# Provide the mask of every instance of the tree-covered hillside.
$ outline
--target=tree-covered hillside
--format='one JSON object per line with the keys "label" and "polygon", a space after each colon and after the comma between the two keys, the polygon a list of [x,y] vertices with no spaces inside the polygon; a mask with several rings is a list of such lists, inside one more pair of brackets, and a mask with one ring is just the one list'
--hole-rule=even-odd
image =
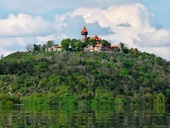
{"label": "tree-covered hillside", "polygon": [[36,102],[44,102],[52,104],[61,104],[73,102],[76,103],[82,101],[86,101],[93,104],[97,103],[118,104],[131,103],[136,104],[140,103],[145,104],[163,104],[170,103],[170,62],[168,62],[159,57],[157,57],[153,54],[143,53],[136,49],[131,51],[130,49],[128,53],[100,52],[46,52],[33,53],[31,52],[22,52],[14,53],[0,60],[0,99],[1,103],[9,102],[8,104],[27,102],[31,103]]}

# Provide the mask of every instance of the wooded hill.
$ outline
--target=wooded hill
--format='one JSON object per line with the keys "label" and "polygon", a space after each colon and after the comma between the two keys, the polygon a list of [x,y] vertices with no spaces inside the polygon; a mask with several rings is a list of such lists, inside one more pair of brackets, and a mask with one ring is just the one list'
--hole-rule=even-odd
{"label": "wooded hill", "polygon": [[165,104],[170,103],[170,62],[158,57],[153,54],[143,53],[136,49],[134,50],[130,50],[126,53],[88,52],[79,51],[81,52],[34,52],[36,53],[28,52],[22,52],[14,53],[0,60],[0,102],[12,105],[16,103],[25,102],[32,104],[36,102],[53,104],[76,103],[83,101],[94,104],[124,104],[128,103],[139,104],[139,103],[146,104]]}

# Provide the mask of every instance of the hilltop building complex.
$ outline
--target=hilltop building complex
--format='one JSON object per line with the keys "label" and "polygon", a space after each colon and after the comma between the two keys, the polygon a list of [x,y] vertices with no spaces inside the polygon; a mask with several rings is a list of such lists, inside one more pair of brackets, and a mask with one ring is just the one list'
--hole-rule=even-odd
{"label": "hilltop building complex", "polygon": [[[83,50],[86,51],[92,51],[90,52],[95,51],[100,52],[102,51],[105,52],[103,51],[108,52],[117,52],[121,51],[121,49],[120,45],[112,45],[107,41],[102,39],[98,36],[97,35],[88,37],[88,31],[85,26],[84,26],[81,31],[82,39],[80,42],[85,43]],[[45,50],[48,52],[56,51],[60,51],[65,50],[61,47],[63,46],[55,46],[53,47],[47,47]],[[71,45],[69,43],[69,49],[71,49]],[[103,42],[104,41],[106,42]]]}
{"label": "hilltop building complex", "polygon": [[103,44],[102,43],[102,39],[96,35],[95,36],[87,37],[88,33],[88,31],[85,26],[84,26],[82,30],[81,31],[82,39],[82,43],[84,43],[88,41],[89,40],[94,40],[98,43],[94,45],[92,45],[90,44],[85,47],[84,50],[85,51],[99,51],[97,52],[102,51],[112,51],[117,52],[121,50],[121,49],[120,45],[106,46]]}

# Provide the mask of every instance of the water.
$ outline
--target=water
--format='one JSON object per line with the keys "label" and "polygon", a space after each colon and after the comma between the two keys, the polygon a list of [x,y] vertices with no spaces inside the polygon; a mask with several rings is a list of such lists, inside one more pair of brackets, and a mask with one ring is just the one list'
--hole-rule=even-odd
{"label": "water", "polygon": [[57,108],[49,110],[42,109],[38,110],[24,109],[23,108],[14,110],[6,109],[8,110],[0,110],[0,128],[54,128],[170,128],[170,111],[168,110],[162,113],[163,112],[158,112],[154,110],[148,109],[143,110],[139,109],[130,108],[124,109],[118,107],[116,108],[104,110],[102,107],[102,109],[94,110],[89,110],[91,109],[84,107],[86,108],[80,107],[82,108],[72,109],[68,109],[70,108],[65,109]]}

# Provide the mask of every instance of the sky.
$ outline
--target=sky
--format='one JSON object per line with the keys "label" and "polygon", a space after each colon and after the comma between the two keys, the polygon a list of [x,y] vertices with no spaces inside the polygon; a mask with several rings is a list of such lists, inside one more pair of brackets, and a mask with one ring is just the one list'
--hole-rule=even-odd
{"label": "sky", "polygon": [[61,40],[67,38],[71,38],[81,39],[80,31],[85,25],[89,32],[88,36],[93,36],[97,35],[102,38],[108,40],[113,46],[122,42],[130,48],[137,48],[141,51],[155,54],[161,57],[166,60],[170,61],[170,7],[170,0],[101,0],[88,0],[84,1],[76,0],[49,0],[51,1],[43,0],[29,0],[25,1],[21,0],[0,0],[0,55],[6,56],[11,53],[18,51],[26,51],[25,47],[29,44],[45,44],[49,40],[53,40],[55,44],[60,44]]}

